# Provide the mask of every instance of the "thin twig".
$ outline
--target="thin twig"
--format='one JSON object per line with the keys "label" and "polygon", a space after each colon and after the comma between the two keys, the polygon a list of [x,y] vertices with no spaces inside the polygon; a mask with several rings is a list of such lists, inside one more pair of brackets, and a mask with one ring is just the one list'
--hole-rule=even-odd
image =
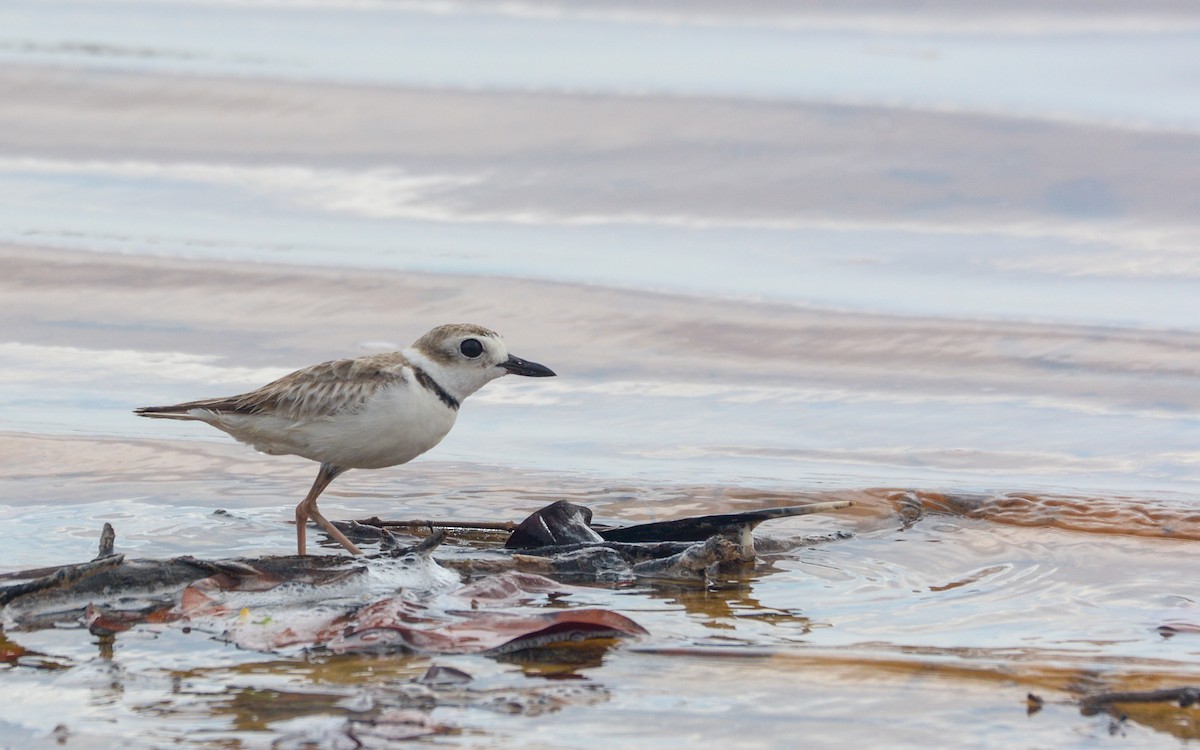
{"label": "thin twig", "polygon": [[513,522],[463,521],[406,520],[398,521],[388,521],[373,517],[368,519],[358,519],[356,523],[383,528],[398,527],[408,528],[413,527],[419,528],[424,527],[471,529],[502,531],[510,532],[517,528],[517,524]]}

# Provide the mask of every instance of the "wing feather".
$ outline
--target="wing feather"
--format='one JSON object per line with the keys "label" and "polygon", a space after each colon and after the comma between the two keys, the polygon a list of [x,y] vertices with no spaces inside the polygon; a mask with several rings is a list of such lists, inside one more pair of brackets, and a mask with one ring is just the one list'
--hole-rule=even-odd
{"label": "wing feather", "polygon": [[150,417],[189,419],[191,410],[204,410],[219,414],[271,415],[296,421],[316,420],[358,410],[381,388],[406,381],[404,369],[410,365],[400,352],[325,362],[301,369],[245,394],[186,402],[169,406],[146,407],[135,410],[138,415]]}

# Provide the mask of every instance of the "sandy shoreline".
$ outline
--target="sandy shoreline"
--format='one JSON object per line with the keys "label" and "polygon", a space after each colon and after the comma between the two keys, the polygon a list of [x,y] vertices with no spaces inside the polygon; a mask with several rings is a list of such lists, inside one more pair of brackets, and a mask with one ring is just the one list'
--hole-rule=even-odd
{"label": "sandy shoreline", "polygon": [[797,489],[901,484],[927,487],[1168,494],[1194,487],[1192,431],[1200,396],[1192,386],[1200,369],[1200,333],[869,314],[523,279],[121,255],[0,245],[0,325],[8,333],[0,348],[6,374],[5,432],[140,439],[223,440],[222,435],[135,420],[128,412],[136,406],[244,391],[309,363],[403,346],[430,326],[452,320],[481,322],[505,333],[513,352],[552,364],[561,376],[537,385],[508,379],[474,397],[463,426],[431,458],[524,466],[531,469],[681,484],[714,482]]}
{"label": "sandy shoreline", "polygon": [[[202,261],[6,246],[0,248],[6,274],[0,280],[0,316],[8,341],[52,346],[216,354],[248,366],[294,367],[311,360],[351,355],[365,348],[402,347],[427,327],[445,320],[478,319],[506,333],[514,350],[542,350],[562,369],[590,380],[655,380],[805,385],[835,389],[924,391],[946,395],[1026,395],[1077,402],[1099,410],[1199,409],[1200,395],[1191,386],[1200,370],[1200,333],[874,315],[518,279]],[[1154,394],[1144,392],[1147,377],[1155,379]]]}
{"label": "sandy shoreline", "polygon": [[[357,207],[364,215],[442,217],[466,221],[528,217],[551,223],[618,220],[741,226],[850,226],[1068,237],[1106,243],[1119,237],[1149,250],[1186,247],[1200,235],[1192,202],[1200,169],[1200,135],[947,111],[793,102],[515,92],[432,90],[347,84],[91,71],[17,65],[0,70],[0,155],[49,160],[48,168],[131,164],[289,166],[323,169],[398,168],[413,175],[449,179],[426,196]],[[1153,173],[1154,181],[1129,179],[1137,173]],[[1097,219],[1107,222],[1101,233],[1089,225]]]}

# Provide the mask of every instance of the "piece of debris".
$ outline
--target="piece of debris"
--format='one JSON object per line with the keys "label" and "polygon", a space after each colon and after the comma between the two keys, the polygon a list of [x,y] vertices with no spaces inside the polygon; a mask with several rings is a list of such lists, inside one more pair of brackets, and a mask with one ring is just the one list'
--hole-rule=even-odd
{"label": "piece of debris", "polygon": [[532,514],[519,524],[506,541],[504,545],[506,549],[530,549],[544,547],[594,543],[604,541],[603,537],[590,527],[593,515],[591,510],[564,500],[560,500]]}
{"label": "piece of debris", "polygon": [[210,632],[241,647],[270,652],[298,648],[336,653],[502,653],[545,646],[553,643],[641,636],[647,632],[627,617],[602,609],[529,609],[532,602],[570,593],[563,585],[540,576],[510,571],[440,594],[387,596],[364,605],[332,606],[316,590],[310,594],[325,606],[315,607],[305,601],[277,604],[262,613],[239,605],[237,582],[226,576],[215,576],[190,586],[169,619],[188,623],[192,628]]}
{"label": "piece of debris", "polygon": [[1193,635],[1200,634],[1200,624],[1192,622],[1176,621],[1172,622],[1164,623],[1155,629],[1164,638],[1169,638],[1182,634]]}
{"label": "piece of debris", "polygon": [[439,665],[431,665],[417,681],[422,684],[433,686],[463,685],[471,682],[474,678],[468,673],[457,668]]}
{"label": "piece of debris", "polygon": [[526,614],[479,610],[455,611],[453,621],[422,622],[419,618],[426,610],[398,597],[374,603],[333,623],[325,630],[317,634],[316,644],[334,654],[407,652],[453,654],[486,652],[496,654],[548,646],[555,643],[642,636],[649,634],[631,619],[611,611],[598,609],[542,610]]}
{"label": "piece of debris", "polygon": [[96,559],[88,562],[0,575],[0,610],[9,631],[21,631],[76,623],[104,639],[144,623],[175,624],[224,639],[244,648],[269,651],[293,648],[343,653],[407,651],[429,653],[508,653],[559,644],[641,636],[647,631],[625,616],[603,609],[545,608],[545,600],[570,594],[570,588],[544,574],[589,583],[617,584],[644,578],[707,582],[718,574],[735,571],[757,561],[753,528],[765,521],[849,507],[850,502],[829,502],[612,528],[594,527],[590,509],[561,500],[537,511],[519,524],[489,524],[488,532],[511,530],[503,550],[492,540],[475,552],[456,547],[446,564],[469,573],[468,583],[431,557],[459,522],[423,522],[431,533],[411,545],[393,534],[401,522],[355,523],[342,527],[348,535],[379,543],[379,552],[366,558],[335,555],[206,560],[186,556],[164,560],[128,559],[114,552],[115,531],[105,523]]}
{"label": "piece of debris", "polygon": [[522,568],[578,579],[591,577],[600,582],[621,582],[640,578],[707,579],[721,572],[729,572],[754,562],[757,556],[753,529],[765,521],[839,509],[851,506],[849,501],[836,501],[728,514],[712,515],[616,528],[593,528],[591,510],[560,500],[527,518],[506,541],[505,548],[519,552],[513,558]]}
{"label": "piece of debris", "polygon": [[1026,700],[1027,715],[1032,715],[1040,711],[1044,705],[1044,700],[1045,699],[1031,692],[1027,693]]}
{"label": "piece of debris", "polygon": [[694,544],[678,554],[666,558],[639,563],[633,567],[634,574],[640,577],[649,577],[675,579],[697,578],[705,579],[713,576],[722,565],[746,563],[744,547],[722,535],[710,537],[706,542]]}
{"label": "piece of debris", "polygon": [[99,543],[98,553],[94,560],[100,560],[114,555],[115,531],[110,523],[105,522],[103,526]]}
{"label": "piece of debris", "polygon": [[[86,579],[108,571],[120,565],[124,559],[124,555],[111,555],[78,565],[67,565],[52,569],[44,569],[26,572],[33,573],[46,573],[29,581],[8,586],[0,590],[0,608],[6,607],[19,598],[47,591],[67,589]],[[21,577],[19,573],[12,577]]]}
{"label": "piece of debris", "polygon": [[732,528],[748,533],[767,520],[793,517],[847,508],[854,504],[849,501],[828,501],[795,506],[778,507],[730,514],[710,515],[598,530],[603,540],[621,542],[687,541],[703,541],[715,535],[725,533]]}
{"label": "piece of debris", "polygon": [[1200,704],[1200,686],[1184,686],[1180,687],[1141,691],[1119,691],[1098,693],[1086,696],[1080,700],[1081,712],[1087,715],[1093,715],[1110,708],[1113,704],[1132,703],[1175,702],[1180,708],[1188,708]]}

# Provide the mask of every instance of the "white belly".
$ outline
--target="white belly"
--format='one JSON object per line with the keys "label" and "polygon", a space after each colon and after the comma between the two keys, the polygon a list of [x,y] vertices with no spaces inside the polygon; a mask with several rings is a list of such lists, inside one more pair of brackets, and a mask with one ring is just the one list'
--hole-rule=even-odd
{"label": "white belly", "polygon": [[220,415],[206,421],[260,450],[270,454],[294,454],[320,462],[348,468],[372,469],[403,464],[432,448],[443,439],[455,422],[457,411],[447,407],[434,395],[422,388],[402,385],[383,389],[355,413],[298,421],[267,415]]}

